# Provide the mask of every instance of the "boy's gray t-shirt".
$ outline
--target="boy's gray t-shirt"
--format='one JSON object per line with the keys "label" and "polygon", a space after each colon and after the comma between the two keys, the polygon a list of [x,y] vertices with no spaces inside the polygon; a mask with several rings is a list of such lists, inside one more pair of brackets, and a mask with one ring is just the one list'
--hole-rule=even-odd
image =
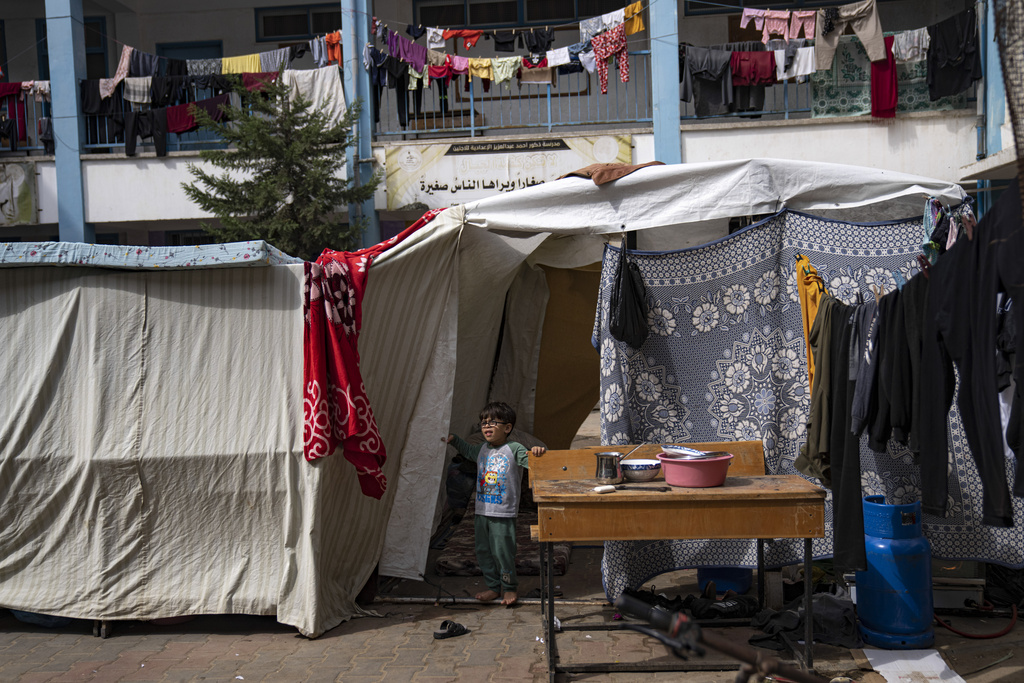
{"label": "boy's gray t-shirt", "polygon": [[477,467],[475,514],[492,517],[513,518],[517,517],[522,477],[522,469],[528,466],[528,453],[522,445],[516,442],[508,442],[496,448],[487,443],[471,446],[460,438],[456,437],[452,443],[463,457],[476,461]]}

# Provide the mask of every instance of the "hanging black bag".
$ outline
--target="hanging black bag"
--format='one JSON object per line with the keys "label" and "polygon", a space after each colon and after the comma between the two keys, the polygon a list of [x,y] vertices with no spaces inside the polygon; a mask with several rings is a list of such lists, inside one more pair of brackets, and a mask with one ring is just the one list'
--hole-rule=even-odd
{"label": "hanging black bag", "polygon": [[647,312],[646,290],[641,274],[637,265],[627,260],[625,235],[624,234],[620,254],[618,268],[612,288],[609,327],[610,332],[614,338],[625,343],[634,348],[639,348],[649,335]]}

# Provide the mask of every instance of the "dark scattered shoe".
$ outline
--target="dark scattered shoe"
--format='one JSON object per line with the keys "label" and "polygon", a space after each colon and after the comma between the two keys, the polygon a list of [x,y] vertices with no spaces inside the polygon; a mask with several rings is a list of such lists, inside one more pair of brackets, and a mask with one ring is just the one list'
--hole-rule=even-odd
{"label": "dark scattered shoe", "polygon": [[433,632],[434,639],[442,639],[454,637],[466,634],[470,632],[467,628],[460,624],[450,620],[444,620],[441,624],[441,629]]}

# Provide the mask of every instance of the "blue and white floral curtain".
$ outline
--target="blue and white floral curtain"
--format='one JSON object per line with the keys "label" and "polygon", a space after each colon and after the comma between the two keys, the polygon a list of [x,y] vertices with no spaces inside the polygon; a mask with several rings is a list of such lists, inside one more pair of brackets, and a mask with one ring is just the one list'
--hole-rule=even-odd
{"label": "blue and white floral curtain", "polygon": [[[870,298],[872,284],[888,292],[917,273],[922,231],[920,218],[890,223],[852,224],[786,211],[712,244],[674,252],[631,252],[628,258],[639,266],[647,287],[651,334],[639,350],[615,340],[608,331],[609,296],[619,257],[617,248],[606,247],[593,340],[601,355],[602,444],[763,440],[768,473],[798,474],[792,464],[806,436],[809,396],[805,343],[796,284],[795,260],[799,253],[808,257],[833,295],[848,304],[856,303],[858,291]],[[988,560],[1010,565],[1024,564],[1023,505],[1015,499],[1015,528],[984,527],[981,523],[981,484],[967,445],[957,410],[950,418],[950,447],[956,455],[949,487],[952,500],[946,519],[924,516],[925,530],[936,557]],[[757,566],[754,541],[707,541],[606,542],[603,570],[606,591],[610,598],[661,573],[694,566]],[[908,450],[892,441],[886,454],[875,454],[861,441],[862,485],[865,495],[883,494],[891,504],[919,500],[921,475]],[[769,566],[802,561],[802,543],[780,539],[765,546]],[[826,501],[826,538],[814,541],[814,557],[830,556],[833,513],[830,494]]]}

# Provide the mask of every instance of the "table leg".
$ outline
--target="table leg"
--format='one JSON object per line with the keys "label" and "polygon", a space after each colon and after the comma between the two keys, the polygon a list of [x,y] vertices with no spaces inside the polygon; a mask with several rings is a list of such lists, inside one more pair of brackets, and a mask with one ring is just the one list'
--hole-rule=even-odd
{"label": "table leg", "polygon": [[812,539],[807,537],[804,541],[804,574],[805,606],[805,666],[808,671],[813,671],[813,657],[812,653],[813,637],[813,589],[812,566]]}
{"label": "table leg", "polygon": [[757,541],[757,569],[758,577],[757,581],[758,589],[758,606],[759,610],[763,610],[765,606],[765,573],[764,564],[764,540],[759,538]]}
{"label": "table leg", "polygon": [[554,618],[554,594],[553,571],[553,544],[542,542],[545,556],[543,565],[542,594],[546,592],[546,601],[542,595],[542,603],[546,602],[547,608],[545,620],[545,643],[547,655],[549,682],[554,683],[557,665]]}

